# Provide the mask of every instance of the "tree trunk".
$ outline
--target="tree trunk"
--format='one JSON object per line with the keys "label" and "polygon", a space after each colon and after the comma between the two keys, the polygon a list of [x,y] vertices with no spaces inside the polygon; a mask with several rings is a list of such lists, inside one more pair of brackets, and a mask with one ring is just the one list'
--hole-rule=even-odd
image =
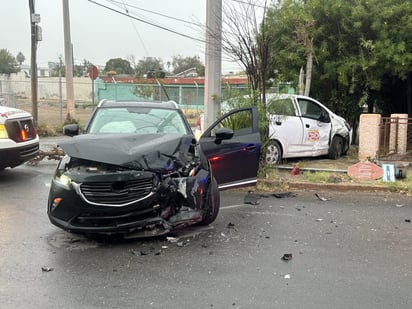
{"label": "tree trunk", "polygon": [[305,94],[304,93],[304,72],[302,67],[301,66],[299,76],[298,89],[298,93],[301,95]]}
{"label": "tree trunk", "polygon": [[305,96],[309,96],[311,84],[311,78],[313,62],[313,52],[311,48],[310,48],[307,53],[306,73],[306,77],[305,90],[304,94]]}

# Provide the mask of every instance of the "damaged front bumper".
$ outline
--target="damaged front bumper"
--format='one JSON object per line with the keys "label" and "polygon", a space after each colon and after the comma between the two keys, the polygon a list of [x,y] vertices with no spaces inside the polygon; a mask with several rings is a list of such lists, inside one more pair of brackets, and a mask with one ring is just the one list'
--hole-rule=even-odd
{"label": "damaged front bumper", "polygon": [[208,171],[200,170],[195,176],[183,177],[167,177],[159,180],[153,172],[131,171],[116,173],[107,173],[89,176],[78,181],[73,173],[57,173],[52,182],[48,204],[48,215],[51,222],[62,229],[73,232],[96,234],[133,233],[145,233],[153,236],[165,234],[176,228],[201,222],[205,205],[205,195],[209,175]]}

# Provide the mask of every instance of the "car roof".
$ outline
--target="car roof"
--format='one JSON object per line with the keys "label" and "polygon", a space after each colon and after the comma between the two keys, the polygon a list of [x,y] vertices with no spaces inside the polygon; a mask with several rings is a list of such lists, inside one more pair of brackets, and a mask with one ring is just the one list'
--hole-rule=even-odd
{"label": "car roof", "polygon": [[179,107],[176,102],[172,101],[173,100],[167,101],[152,101],[123,100],[115,101],[117,100],[108,100],[104,99],[99,102],[98,107],[140,107],[161,108],[172,109],[179,110]]}

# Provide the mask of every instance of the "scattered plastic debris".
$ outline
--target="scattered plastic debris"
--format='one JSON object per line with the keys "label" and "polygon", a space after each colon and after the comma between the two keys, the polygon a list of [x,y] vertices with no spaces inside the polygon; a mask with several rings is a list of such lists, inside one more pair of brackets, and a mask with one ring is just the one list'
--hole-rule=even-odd
{"label": "scattered plastic debris", "polygon": [[44,266],[41,268],[43,272],[50,272],[54,270],[54,268],[45,266]]}
{"label": "scattered plastic debris", "polygon": [[292,253],[286,253],[281,257],[281,261],[282,260],[286,262],[290,261],[291,259],[292,261]]}
{"label": "scattered plastic debris", "polygon": [[244,204],[258,205],[260,200],[261,196],[260,194],[256,194],[251,191],[249,191],[247,195],[244,198]]}
{"label": "scattered plastic debris", "polygon": [[284,279],[290,279],[291,278],[290,274],[286,274],[285,276],[284,274]]}
{"label": "scattered plastic debris", "polygon": [[331,199],[329,198],[323,197],[321,196],[317,193],[315,193],[315,195],[319,200],[324,201],[328,201]]}
{"label": "scattered plastic debris", "polygon": [[296,193],[288,192],[282,192],[280,193],[273,193],[272,195],[277,198],[285,198],[296,197],[297,195]]}
{"label": "scattered plastic debris", "polygon": [[171,243],[176,243],[180,240],[178,238],[172,237],[166,237],[166,240]]}
{"label": "scattered plastic debris", "polygon": [[404,204],[396,204],[396,207],[399,208],[404,207]]}

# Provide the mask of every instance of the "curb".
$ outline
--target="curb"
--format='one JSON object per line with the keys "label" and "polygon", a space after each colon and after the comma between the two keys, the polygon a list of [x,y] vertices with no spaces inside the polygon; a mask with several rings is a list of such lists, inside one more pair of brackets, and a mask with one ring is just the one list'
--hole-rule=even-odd
{"label": "curb", "polygon": [[308,190],[317,191],[321,190],[336,191],[349,192],[347,191],[370,192],[392,192],[389,187],[384,186],[363,184],[359,183],[353,184],[337,183],[339,184],[323,183],[316,183],[294,182],[287,182],[274,180],[262,179],[263,180],[258,179],[258,185],[261,184],[268,186],[286,186],[290,189],[301,190]]}

